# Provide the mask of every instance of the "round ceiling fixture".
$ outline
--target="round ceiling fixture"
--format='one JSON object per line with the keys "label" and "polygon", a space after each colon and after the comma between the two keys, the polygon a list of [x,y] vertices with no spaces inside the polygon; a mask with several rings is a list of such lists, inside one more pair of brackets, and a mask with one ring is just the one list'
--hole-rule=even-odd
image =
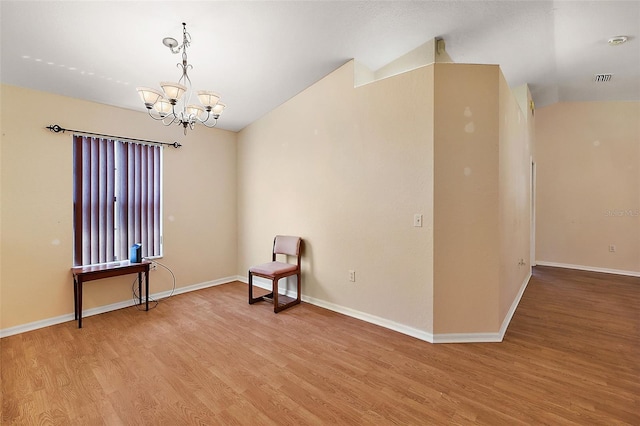
{"label": "round ceiling fixture", "polygon": [[178,43],[176,39],[169,37],[165,37],[163,40],[163,44],[167,47],[171,48],[172,49],[177,47],[178,45]]}
{"label": "round ceiling fixture", "polygon": [[624,36],[617,36],[610,38],[608,41],[609,44],[613,46],[614,45],[619,45],[625,43],[628,39],[628,37]]}

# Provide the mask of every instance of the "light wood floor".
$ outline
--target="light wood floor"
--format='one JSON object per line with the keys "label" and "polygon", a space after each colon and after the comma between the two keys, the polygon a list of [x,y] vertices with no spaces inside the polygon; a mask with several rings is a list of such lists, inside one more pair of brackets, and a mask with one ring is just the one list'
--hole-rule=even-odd
{"label": "light wood floor", "polygon": [[537,267],[502,343],[474,344],[432,344],[304,303],[276,315],[269,304],[247,305],[246,284],[233,283],[177,296],[161,302],[157,308],[146,313],[132,308],[85,318],[83,330],[71,322],[1,339],[2,425],[193,425],[299,425],[340,424],[399,425],[464,424],[509,425],[525,424],[640,425],[640,278],[635,278]]}

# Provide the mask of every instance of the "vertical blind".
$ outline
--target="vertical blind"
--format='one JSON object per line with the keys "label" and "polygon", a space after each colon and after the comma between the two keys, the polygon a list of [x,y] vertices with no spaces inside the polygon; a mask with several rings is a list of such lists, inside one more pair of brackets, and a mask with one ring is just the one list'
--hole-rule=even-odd
{"label": "vertical blind", "polygon": [[129,259],[129,247],[136,243],[142,243],[142,257],[160,256],[162,252],[162,228],[161,217],[162,171],[161,146],[139,144],[74,134],[74,265],[88,265]]}

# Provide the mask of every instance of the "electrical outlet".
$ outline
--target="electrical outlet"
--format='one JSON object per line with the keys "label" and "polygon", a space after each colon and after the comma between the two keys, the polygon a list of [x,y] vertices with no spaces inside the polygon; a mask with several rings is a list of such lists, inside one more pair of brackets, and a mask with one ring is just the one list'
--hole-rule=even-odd
{"label": "electrical outlet", "polygon": [[355,271],[353,270],[349,270],[349,281],[351,282],[355,282]]}
{"label": "electrical outlet", "polygon": [[616,252],[616,246],[612,244],[610,245],[609,246],[609,252]]}

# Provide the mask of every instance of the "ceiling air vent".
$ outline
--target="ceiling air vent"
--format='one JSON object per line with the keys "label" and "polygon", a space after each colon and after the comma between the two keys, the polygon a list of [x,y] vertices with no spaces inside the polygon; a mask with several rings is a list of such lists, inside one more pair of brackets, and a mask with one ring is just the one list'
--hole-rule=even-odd
{"label": "ceiling air vent", "polygon": [[608,82],[611,80],[612,76],[612,74],[596,74],[594,80],[596,82]]}

